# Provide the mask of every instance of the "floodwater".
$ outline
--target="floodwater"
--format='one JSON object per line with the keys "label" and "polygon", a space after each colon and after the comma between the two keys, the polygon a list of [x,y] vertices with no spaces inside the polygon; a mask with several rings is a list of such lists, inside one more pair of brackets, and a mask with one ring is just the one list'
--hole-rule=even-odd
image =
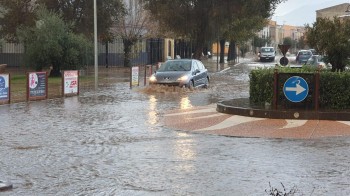
{"label": "floodwater", "polygon": [[130,90],[128,82],[117,83],[99,90],[82,92],[81,96],[0,106],[0,180],[10,181],[13,185],[13,189],[1,192],[0,195],[175,195],[266,195],[272,189],[276,188],[283,192],[283,188],[296,191],[296,195],[350,195],[350,138],[329,138],[313,140],[296,140],[228,137],[193,133],[169,129],[162,124],[162,115],[172,109],[182,109],[213,104],[220,100],[243,97],[248,97],[249,68],[241,65],[224,72],[213,73],[209,89],[198,89],[190,91],[184,89],[143,87]]}

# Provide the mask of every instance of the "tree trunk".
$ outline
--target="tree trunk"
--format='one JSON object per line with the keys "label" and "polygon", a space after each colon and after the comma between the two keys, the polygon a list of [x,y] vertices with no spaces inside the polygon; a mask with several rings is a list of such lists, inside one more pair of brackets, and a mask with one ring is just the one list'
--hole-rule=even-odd
{"label": "tree trunk", "polygon": [[197,37],[196,41],[195,39],[195,48],[193,56],[194,60],[195,59],[201,60],[204,46],[205,46],[205,39],[202,34],[199,34]]}
{"label": "tree trunk", "polygon": [[220,63],[224,63],[225,62],[224,57],[225,59],[225,44],[226,40],[225,39],[221,39],[220,42]]}
{"label": "tree trunk", "polygon": [[61,76],[60,67],[59,65],[51,65],[53,66],[49,68],[51,69],[50,72],[49,77],[60,77]]}
{"label": "tree trunk", "polygon": [[123,39],[124,51],[124,67],[131,67],[131,62],[130,58],[131,48],[133,44],[134,43],[130,40],[128,39]]}
{"label": "tree trunk", "polygon": [[106,54],[105,58],[106,68],[108,68],[108,52],[109,54],[108,47],[108,41],[105,42],[106,46],[105,44]]}
{"label": "tree trunk", "polygon": [[236,60],[237,56],[236,51],[236,45],[235,41],[230,41],[228,55],[227,61],[229,61]]}

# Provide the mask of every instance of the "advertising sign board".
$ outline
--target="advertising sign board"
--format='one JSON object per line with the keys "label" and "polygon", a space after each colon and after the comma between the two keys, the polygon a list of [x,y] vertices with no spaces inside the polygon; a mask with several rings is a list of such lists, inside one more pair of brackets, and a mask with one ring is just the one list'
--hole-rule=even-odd
{"label": "advertising sign board", "polygon": [[0,103],[4,103],[7,102],[7,104],[10,100],[10,91],[9,78],[9,74],[0,74]]}
{"label": "advertising sign board", "polygon": [[132,66],[131,75],[131,87],[135,86],[139,86],[139,66],[134,66],[133,68]]}
{"label": "advertising sign board", "polygon": [[71,70],[69,71],[64,71],[63,76],[63,91],[64,95],[78,95],[79,93],[79,74],[78,70]]}
{"label": "advertising sign board", "polygon": [[27,99],[30,100],[35,100],[46,99],[47,97],[48,92],[47,85],[47,72],[29,72],[27,75]]}

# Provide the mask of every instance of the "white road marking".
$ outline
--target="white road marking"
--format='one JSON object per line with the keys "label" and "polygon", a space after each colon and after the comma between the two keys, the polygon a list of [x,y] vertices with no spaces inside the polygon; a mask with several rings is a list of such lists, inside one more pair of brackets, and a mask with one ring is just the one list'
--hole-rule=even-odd
{"label": "white road marking", "polygon": [[195,110],[191,111],[187,111],[178,113],[166,114],[163,116],[176,116],[180,115],[193,114],[201,113],[212,112],[217,112],[216,109],[217,108],[209,108],[207,109]]}
{"label": "white road marking", "polygon": [[187,119],[200,119],[211,118],[215,117],[213,118],[218,117],[225,115],[228,115],[223,113],[217,113],[219,114],[215,114],[204,116],[199,117],[189,118]]}
{"label": "white road marking", "polygon": [[344,124],[350,126],[350,121],[337,121]]}
{"label": "white road marking", "polygon": [[294,128],[299,127],[305,125],[308,120],[299,120],[289,119],[284,120],[287,122],[287,123],[288,124],[283,127],[279,129],[282,129]]}
{"label": "white road marking", "polygon": [[235,115],[227,119],[222,122],[217,124],[210,127],[199,129],[193,131],[209,131],[222,129],[227,128],[238,125],[244,123],[256,121],[263,120],[265,120],[265,118],[260,118],[248,117]]}

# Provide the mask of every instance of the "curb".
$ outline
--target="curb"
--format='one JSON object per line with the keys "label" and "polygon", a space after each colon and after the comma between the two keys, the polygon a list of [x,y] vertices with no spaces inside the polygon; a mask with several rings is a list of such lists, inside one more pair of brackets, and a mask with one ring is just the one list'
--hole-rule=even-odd
{"label": "curb", "polygon": [[231,114],[236,115],[250,117],[264,118],[277,119],[291,119],[314,120],[322,120],[345,121],[350,121],[350,112],[344,111],[324,111],[320,110],[318,111],[298,110],[294,109],[288,110],[284,109],[278,110],[273,110],[268,108],[256,107],[252,107],[248,105],[248,98],[238,98],[240,99],[225,100],[217,103],[217,111],[221,113]]}

